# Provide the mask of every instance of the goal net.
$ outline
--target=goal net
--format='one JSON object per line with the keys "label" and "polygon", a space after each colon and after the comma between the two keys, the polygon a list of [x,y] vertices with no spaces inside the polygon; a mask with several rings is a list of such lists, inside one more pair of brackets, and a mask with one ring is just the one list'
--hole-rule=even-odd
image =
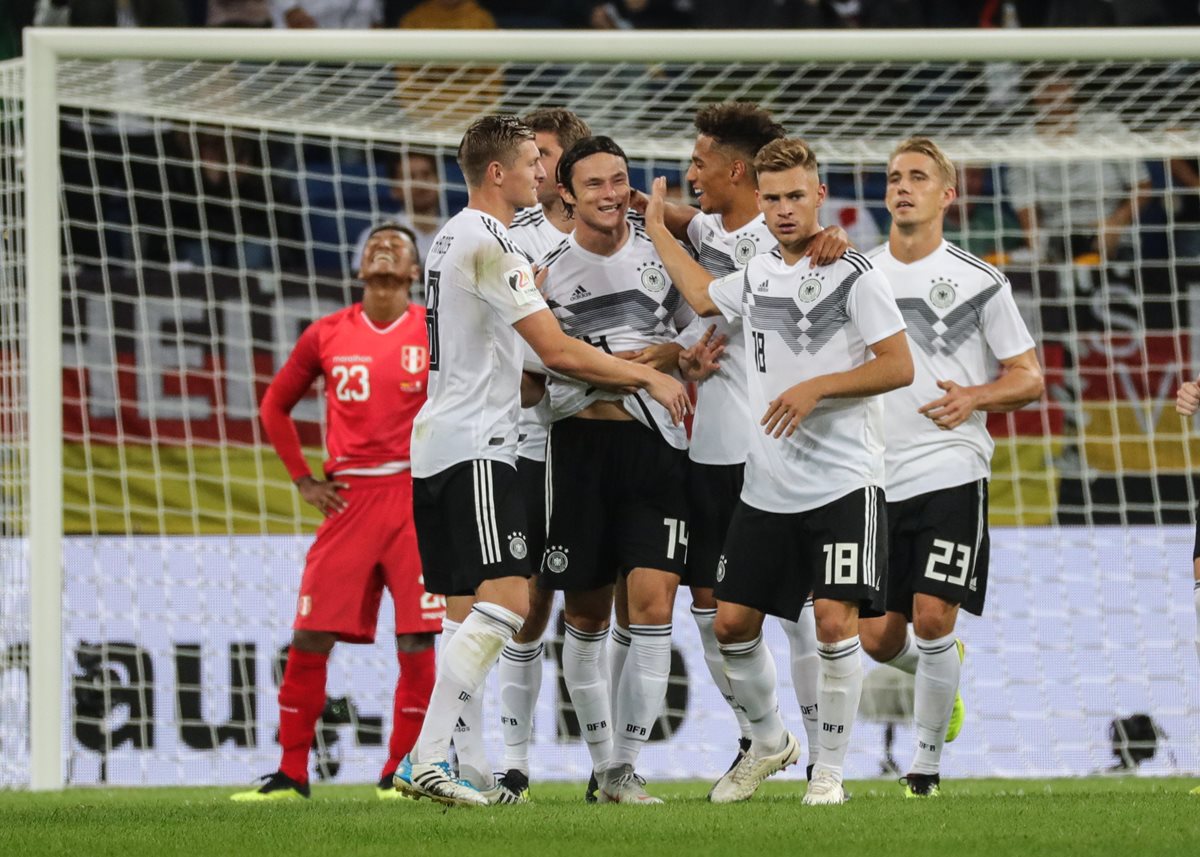
{"label": "goal net", "polygon": [[[953,156],[963,176],[949,237],[1009,276],[1047,373],[1047,396],[1035,406],[989,419],[997,443],[991,492],[992,578],[985,617],[964,617],[966,729],[945,762],[955,776],[1087,775],[1115,764],[1111,722],[1144,712],[1162,729],[1143,772],[1200,772],[1200,673],[1192,646],[1193,429],[1171,406],[1177,385],[1200,370],[1190,344],[1200,322],[1200,39],[1172,33],[971,34],[947,46],[943,36],[821,34],[820,38],[709,34],[555,34],[383,34],[89,33],[45,30],[56,78],[58,203],[50,230],[25,223],[24,195],[55,192],[26,182],[26,159],[48,151],[22,115],[32,60],[0,64],[0,704],[0,787],[29,785],[30,648],[40,624],[31,612],[27,501],[30,444],[61,445],[61,776],[67,784],[241,783],[277,767],[275,695],[305,553],[319,518],[301,502],[261,431],[256,403],[307,322],[356,300],[356,246],[371,223],[403,217],[425,242],[467,199],[454,154],[463,127],[479,113],[568,106],[627,149],[637,186],[663,174],[683,200],[697,107],[726,99],[755,100],[816,146],[831,196],[822,213],[865,249],[885,240],[884,167],[889,149],[907,134],[930,134]],[[332,781],[372,781],[385,754],[396,666],[386,605],[375,645],[336,648],[313,770]],[[728,762],[735,720],[709,680],[684,591],[678,599],[669,704],[639,769],[650,778],[715,777]],[[907,765],[913,742],[910,683],[878,666],[871,673],[848,764],[849,777],[874,776]],[[532,755],[535,779],[585,778],[589,763],[549,645]],[[26,324],[26,264],[56,252],[61,265],[38,289],[61,290],[61,347]],[[47,388],[26,383],[27,360],[50,360],[61,385],[61,437],[29,436],[23,414]],[[799,729],[784,635],[768,622],[786,720]],[[314,465],[322,458],[322,407],[314,394],[294,411]],[[489,748],[500,757],[498,695],[490,688],[485,705]]]}

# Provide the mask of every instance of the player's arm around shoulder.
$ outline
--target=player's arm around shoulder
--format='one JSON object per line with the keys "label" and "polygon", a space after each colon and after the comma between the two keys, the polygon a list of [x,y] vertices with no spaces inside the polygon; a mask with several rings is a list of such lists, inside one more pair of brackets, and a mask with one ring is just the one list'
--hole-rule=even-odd
{"label": "player's arm around shoulder", "polygon": [[687,302],[698,315],[706,317],[722,314],[709,293],[709,287],[714,278],[694,260],[685,248],[679,244],[665,220],[666,210],[666,180],[662,177],[654,179],[649,202],[646,209],[646,234],[651,240],[672,281]]}

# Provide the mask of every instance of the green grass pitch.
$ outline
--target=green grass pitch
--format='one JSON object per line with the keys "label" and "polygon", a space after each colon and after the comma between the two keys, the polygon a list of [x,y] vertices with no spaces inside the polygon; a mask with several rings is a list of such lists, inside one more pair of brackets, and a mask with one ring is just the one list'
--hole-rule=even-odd
{"label": "green grass pitch", "polygon": [[1119,855],[1123,857],[1200,856],[1200,797],[1187,794],[1200,781],[1193,779],[1091,779],[1065,780],[972,780],[948,782],[941,800],[905,801],[897,784],[881,781],[851,783],[852,801],[841,807],[802,807],[799,783],[767,783],[751,803],[715,807],[704,800],[709,783],[652,783],[651,791],[669,801],[660,807],[587,806],[582,801],[582,784],[534,784],[534,803],[526,806],[447,810],[425,801],[378,801],[371,786],[315,786],[311,802],[245,805],[228,802],[228,788],[76,789],[54,794],[0,792],[0,855],[32,855],[156,855],[359,855],[477,857],[523,857],[633,854],[654,857],[797,855],[875,857],[990,857],[994,855]]}

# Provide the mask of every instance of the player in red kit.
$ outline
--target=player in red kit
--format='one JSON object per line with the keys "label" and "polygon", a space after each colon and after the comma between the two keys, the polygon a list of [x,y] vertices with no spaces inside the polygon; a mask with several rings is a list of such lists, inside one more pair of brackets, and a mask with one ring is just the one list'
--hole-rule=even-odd
{"label": "player in red kit", "polygon": [[[383,589],[388,588],[394,604],[396,641],[400,673],[395,692],[393,729],[378,791],[380,797],[398,796],[392,785],[393,774],[419,733],[435,678],[434,635],[441,630],[445,599],[425,593],[414,524],[409,453],[413,419],[426,400],[429,360],[425,308],[409,302],[409,288],[420,273],[415,240],[402,226],[388,223],[373,230],[365,245],[360,272],[365,285],[362,302],[317,320],[305,330],[288,360],[269,386],[260,408],[264,429],[304,500],[326,515],[307,556],[284,678],[279,692],[281,764],[257,789],[233,795],[234,800],[252,801],[308,798],[308,755],[325,701],[327,660],[335,642],[372,643]],[[313,477],[306,462],[291,411],[318,378],[324,379],[328,453],[323,480]]]}

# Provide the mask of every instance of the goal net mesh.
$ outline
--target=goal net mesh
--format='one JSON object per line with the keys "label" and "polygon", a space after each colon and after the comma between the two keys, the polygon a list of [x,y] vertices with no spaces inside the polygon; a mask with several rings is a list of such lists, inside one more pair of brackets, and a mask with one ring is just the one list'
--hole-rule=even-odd
{"label": "goal net mesh", "polygon": [[[241,783],[276,767],[277,686],[305,553],[318,519],[300,500],[262,433],[256,403],[307,322],[356,300],[356,246],[371,223],[402,216],[426,242],[467,197],[453,154],[464,126],[480,113],[569,106],[628,151],[636,186],[662,174],[682,200],[696,108],[727,99],[756,100],[816,147],[831,197],[822,214],[866,250],[887,236],[883,166],[894,142],[917,132],[935,137],[958,163],[963,180],[949,219],[950,238],[1008,274],[1046,370],[1047,396],[1035,406],[989,419],[997,444],[991,493],[992,552],[988,610],[982,620],[964,616],[966,731],[944,763],[955,776],[1080,776],[1115,764],[1110,722],[1146,712],[1162,729],[1145,772],[1200,771],[1200,679],[1192,646],[1193,430],[1171,407],[1177,384],[1198,374],[1190,344],[1200,311],[1200,191],[1193,181],[1200,144],[1200,61],[1183,56],[1170,62],[723,62],[330,64],[175,61],[61,61],[58,68],[62,227],[65,774],[69,784]],[[0,465],[0,786],[26,783],[28,590],[23,549],[23,355],[30,346],[23,331],[21,65],[0,64]],[[336,648],[314,764],[320,778],[372,781],[385,755],[395,671],[390,611],[384,606],[375,646]],[[684,592],[679,596],[669,706],[640,766],[650,778],[713,777],[725,768],[736,736],[733,717],[709,681]],[[849,777],[873,776],[907,764],[912,750],[911,681],[888,669],[872,668],[848,763]],[[552,643],[535,727],[534,778],[585,778],[589,762],[567,702]],[[315,468],[322,457],[322,408],[315,394],[294,411]],[[800,727],[782,631],[768,622],[788,724]],[[492,687],[485,702],[489,747],[499,762],[498,697]],[[1031,207],[1039,213],[1036,235],[1027,235],[1017,213]]]}

